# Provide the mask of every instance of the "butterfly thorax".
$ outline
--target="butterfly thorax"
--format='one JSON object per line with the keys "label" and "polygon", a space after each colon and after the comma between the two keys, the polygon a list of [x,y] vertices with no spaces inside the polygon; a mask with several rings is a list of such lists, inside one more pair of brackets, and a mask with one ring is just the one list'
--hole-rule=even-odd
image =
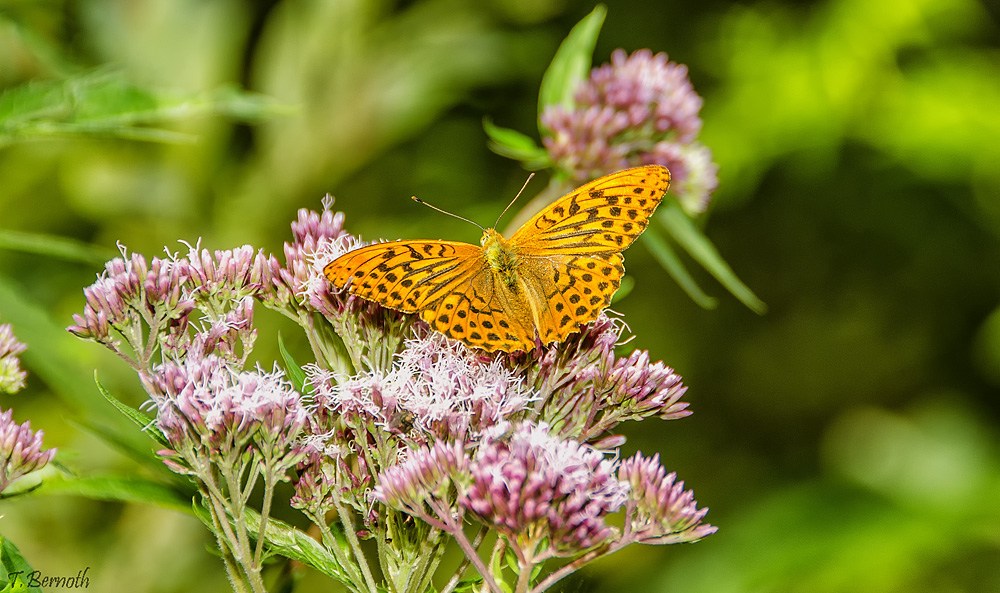
{"label": "butterfly thorax", "polygon": [[517,290],[517,273],[518,261],[514,249],[500,233],[493,229],[488,229],[484,232],[481,242],[487,263],[493,271],[512,292]]}

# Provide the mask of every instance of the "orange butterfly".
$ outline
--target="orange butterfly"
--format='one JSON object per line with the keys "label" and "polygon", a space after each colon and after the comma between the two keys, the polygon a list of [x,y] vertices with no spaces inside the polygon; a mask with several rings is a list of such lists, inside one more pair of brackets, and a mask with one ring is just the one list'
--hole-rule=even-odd
{"label": "orange butterfly", "polygon": [[624,272],[622,251],[642,232],[669,187],[670,173],[664,166],[650,165],[625,170],[594,180],[565,195],[527,222],[508,240],[493,229],[485,229],[480,246],[460,242],[433,240],[404,240],[374,244],[345,253],[323,269],[333,284],[361,297],[407,313],[417,313],[435,329],[472,347],[509,352],[534,348],[536,336],[545,344],[562,340],[586,323],[591,322],[609,305]]}

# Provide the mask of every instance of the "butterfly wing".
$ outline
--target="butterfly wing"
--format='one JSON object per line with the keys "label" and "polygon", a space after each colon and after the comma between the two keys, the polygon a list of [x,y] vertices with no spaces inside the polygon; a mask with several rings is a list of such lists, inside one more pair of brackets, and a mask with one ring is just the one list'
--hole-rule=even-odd
{"label": "butterfly wing", "polygon": [[559,254],[551,256],[526,258],[520,270],[523,290],[528,295],[538,295],[533,302],[539,303],[535,320],[542,343],[564,340],[569,334],[577,331],[580,326],[596,319],[600,313],[611,304],[612,297],[619,287],[624,273],[623,258],[618,252],[607,255],[577,255]]}
{"label": "butterfly wing", "polygon": [[351,293],[394,309],[409,313],[416,313],[451,291],[460,290],[482,266],[481,248],[473,245],[459,242],[404,240],[374,244],[347,252],[326,266],[323,272],[337,288],[347,287]]}
{"label": "butterfly wing", "polygon": [[501,350],[507,352],[519,350],[529,350],[534,347],[535,328],[532,322],[532,314],[523,294],[510,291],[485,264],[461,289],[449,292],[422,312],[421,317],[439,331],[470,346],[490,351]]}
{"label": "butterfly wing", "polygon": [[348,252],[326,266],[323,272],[336,287],[347,289],[353,294],[403,312],[417,313],[436,330],[472,346],[491,351],[498,349],[508,351],[531,348],[534,338],[534,329],[530,324],[530,315],[526,318],[518,313],[526,306],[500,287],[484,258],[481,247],[465,243],[442,241],[412,241],[408,240],[374,244]]}
{"label": "butterfly wing", "polygon": [[635,238],[644,231],[650,218],[669,187],[670,175],[668,168],[658,165],[649,165],[625,170],[602,177],[584,185],[562,197],[528,221],[512,236],[511,242],[519,254],[545,256],[557,253],[575,254],[620,252],[629,246]]}
{"label": "butterfly wing", "polygon": [[597,179],[564,196],[523,225],[512,237],[510,243],[522,261],[519,271],[523,289],[535,305],[535,320],[542,342],[560,341],[586,323],[593,321],[608,306],[624,275],[622,252],[645,230],[653,213],[669,187],[670,173],[664,166],[651,165],[626,170]]}

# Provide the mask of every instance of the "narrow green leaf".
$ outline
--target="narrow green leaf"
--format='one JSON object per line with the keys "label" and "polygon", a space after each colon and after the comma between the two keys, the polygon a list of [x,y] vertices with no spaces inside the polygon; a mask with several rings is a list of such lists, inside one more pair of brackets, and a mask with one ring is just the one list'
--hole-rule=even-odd
{"label": "narrow green leaf", "polygon": [[113,258],[118,254],[112,250],[89,245],[69,238],[56,236],[29,233],[6,229],[0,229],[0,249],[7,249],[49,256],[66,260],[92,264],[101,264]]}
{"label": "narrow green leaf", "polygon": [[723,259],[715,247],[677,203],[670,202],[662,204],[657,213],[657,217],[677,243],[681,245],[686,251],[742,303],[756,313],[764,314],[768,307],[737,277],[735,273]]}
{"label": "narrow green leaf", "polygon": [[460,580],[454,589],[453,588],[454,593],[465,593],[473,591],[483,590],[480,588],[483,582],[483,578],[477,574],[476,576],[467,578]]}
{"label": "narrow green leaf", "polygon": [[[164,482],[184,485],[185,478],[175,473],[164,464],[162,459],[155,454],[155,449],[150,447],[149,440],[142,440],[131,438],[133,433],[123,434],[120,429],[110,427],[102,423],[68,418],[68,422],[82,431],[90,433],[127,457],[140,464],[152,472],[159,475]],[[154,439],[159,447],[163,445]]]}
{"label": "narrow green leaf", "polygon": [[186,512],[190,512],[190,502],[194,492],[193,488],[187,490],[138,477],[126,476],[68,477],[63,474],[55,477],[46,478],[34,492],[40,494],[73,495],[97,500],[118,502],[147,504]]}
{"label": "narrow green leaf", "polygon": [[[327,551],[320,543],[295,527],[272,517],[267,520],[266,540],[270,552],[301,562],[334,579],[346,584],[350,584],[345,572],[334,556]],[[245,518],[247,529],[254,538],[258,538],[258,530],[261,515],[252,509],[247,508],[247,514]],[[193,513],[210,529],[214,529],[211,515],[204,505],[196,501],[193,505]]]}
{"label": "narrow green leaf", "polygon": [[538,111],[540,115],[546,106],[558,104],[571,105],[572,96],[578,84],[587,77],[593,60],[593,54],[597,39],[606,16],[607,10],[604,5],[598,4],[591,13],[576,24],[561,44],[543,77],[540,86]]}
{"label": "narrow green leaf", "polygon": [[141,428],[155,441],[162,447],[169,448],[170,446],[165,436],[154,423],[154,419],[149,417],[114,397],[104,387],[97,378],[97,373],[95,370],[94,379],[101,394],[120,412]]}
{"label": "narrow green leaf", "polygon": [[64,86],[57,81],[51,82],[30,82],[22,85],[9,88],[0,93],[0,131],[7,127],[11,127],[21,122],[44,117],[54,117],[63,116],[69,113],[72,107]]}
{"label": "narrow green leaf", "polygon": [[279,332],[278,335],[278,345],[280,354],[284,362],[286,375],[295,389],[304,395],[306,394],[305,388],[306,374],[288,351]]}
{"label": "narrow green leaf", "polygon": [[42,593],[42,589],[38,587],[27,587],[27,577],[33,570],[31,566],[23,557],[16,546],[7,538],[0,534],[0,568],[3,572],[0,576],[0,593],[15,592],[22,593]]}
{"label": "narrow green leaf", "polygon": [[516,130],[501,127],[496,125],[488,118],[484,118],[483,125],[485,131],[490,139],[488,146],[493,152],[505,157],[520,161],[530,170],[536,170],[545,168],[551,163],[547,151],[543,148],[538,146],[532,138]]}
{"label": "narrow green leaf", "polygon": [[642,243],[647,247],[654,257],[680,287],[696,304],[705,309],[714,309],[717,305],[716,299],[706,294],[700,287],[688,271],[676,253],[665,238],[661,236],[658,230],[650,225],[642,235]]}
{"label": "narrow green leaf", "polygon": [[291,111],[266,96],[252,93],[230,86],[205,93],[187,94],[155,92],[135,85],[128,81],[122,72],[104,68],[54,81],[31,82],[0,92],[0,147],[31,138],[62,136],[98,136],[167,143],[189,143],[196,140],[195,136],[155,126],[204,114],[222,114],[249,121],[255,121]]}

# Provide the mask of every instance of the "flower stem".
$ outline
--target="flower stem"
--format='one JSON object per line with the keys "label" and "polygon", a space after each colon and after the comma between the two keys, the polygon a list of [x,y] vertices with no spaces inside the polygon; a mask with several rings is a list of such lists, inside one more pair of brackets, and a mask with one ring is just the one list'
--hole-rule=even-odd
{"label": "flower stem", "polygon": [[366,583],[369,588],[370,593],[377,593],[378,589],[375,582],[366,558],[358,540],[350,516],[349,512],[339,499],[335,497],[334,504],[344,528],[345,534],[350,544],[358,565],[363,573]]}

